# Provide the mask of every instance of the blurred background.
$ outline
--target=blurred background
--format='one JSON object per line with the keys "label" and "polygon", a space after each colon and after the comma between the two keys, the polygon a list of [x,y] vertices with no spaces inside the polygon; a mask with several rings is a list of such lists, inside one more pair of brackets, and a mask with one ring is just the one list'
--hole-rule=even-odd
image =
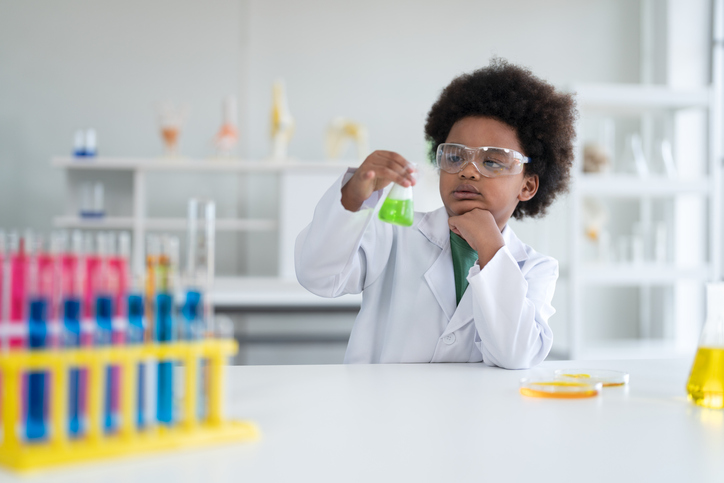
{"label": "blurred background", "polygon": [[[721,77],[713,3],[709,0],[650,0],[380,1],[126,0],[0,1],[0,227],[49,233],[53,229],[124,230],[139,238],[150,232],[183,231],[187,200],[194,196],[215,199],[218,217],[216,311],[230,318],[242,347],[237,364],[340,363],[361,298],[352,296],[331,302],[307,294],[294,282],[292,246],[298,231],[311,220],[312,209],[326,187],[349,166],[359,164],[358,147],[350,141],[332,161],[325,147],[333,120],[342,117],[367,130],[368,149],[393,150],[423,167],[427,162],[423,128],[429,107],[454,76],[485,66],[494,55],[526,67],[560,89],[576,93],[580,112],[576,167],[571,192],[558,200],[545,218],[510,222],[520,238],[534,248],[557,258],[562,268],[550,324],[556,336],[552,358],[662,357],[693,353],[704,316],[704,283],[719,279],[722,267],[721,126]],[[270,161],[273,85],[280,78],[295,128],[283,161]],[[167,157],[160,132],[159,111],[171,103],[184,109],[176,156]],[[214,138],[224,121],[224,99],[234,98],[238,143],[220,160]],[[426,169],[414,196],[417,210],[440,207],[435,171]],[[79,216],[88,186],[102,184],[102,217],[91,220]],[[89,129],[96,132],[97,157],[73,159],[75,132]],[[257,161],[277,164],[271,170],[244,167]]]}

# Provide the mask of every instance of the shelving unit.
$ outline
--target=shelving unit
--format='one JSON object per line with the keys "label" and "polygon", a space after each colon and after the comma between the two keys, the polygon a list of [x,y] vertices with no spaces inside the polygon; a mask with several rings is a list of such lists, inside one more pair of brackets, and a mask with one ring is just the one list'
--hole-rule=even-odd
{"label": "shelving unit", "polygon": [[[90,159],[69,157],[55,157],[50,161],[53,167],[65,170],[67,198],[65,213],[54,218],[52,223],[58,228],[92,230],[129,230],[133,235],[133,269],[140,273],[143,269],[144,242],[148,231],[182,231],[186,229],[186,219],[182,217],[148,217],[148,174],[163,173],[170,176],[181,173],[200,173],[224,176],[249,176],[269,174],[276,176],[278,182],[271,196],[278,196],[278,211],[274,218],[217,218],[216,231],[237,233],[266,232],[275,234],[278,242],[277,262],[279,269],[276,277],[249,277],[243,274],[225,279],[216,296],[223,307],[257,307],[260,300],[283,306],[287,302],[303,306],[334,307],[345,304],[359,307],[359,299],[347,297],[333,301],[308,294],[296,282],[293,263],[293,247],[296,236],[311,219],[313,209],[322,194],[335,179],[352,165],[348,162],[312,162],[292,160],[280,161],[228,159],[218,160],[100,157]],[[81,181],[101,175],[110,180],[108,190],[116,209],[107,216],[99,218],[83,218],[77,215],[78,208],[72,197],[78,190]]]}
{"label": "shelving unit", "polygon": [[[716,140],[721,130],[721,123],[716,86],[692,90],[674,89],[659,85],[595,85],[572,85],[570,91],[576,93],[581,118],[578,128],[579,136],[574,170],[568,205],[569,216],[568,311],[568,357],[585,359],[604,358],[670,357],[687,353],[690,349],[682,340],[698,334],[700,320],[674,321],[671,337],[652,339],[646,333],[651,327],[652,287],[667,287],[675,294],[677,284],[687,281],[700,285],[720,278],[721,220],[721,150]],[[705,170],[699,175],[669,179],[660,174],[644,177],[622,174],[583,174],[582,161],[584,124],[591,115],[635,118],[640,124],[645,143],[651,143],[651,118],[655,116],[674,118],[678,112],[696,110],[706,113],[707,141],[698,147],[705,157]],[[706,232],[698,235],[705,241],[703,263],[693,263],[689,260],[679,260],[674,249],[665,263],[658,263],[648,260],[638,263],[597,263],[583,260],[584,233],[582,215],[583,200],[593,198],[638,204],[638,222],[650,229],[652,225],[652,202],[668,203],[672,212],[679,200],[697,198],[707,205],[705,213],[690,213],[691,217],[705,216],[701,225]],[[598,314],[593,314],[584,307],[584,291],[592,290],[620,289],[625,286],[639,292],[639,338],[604,341],[586,341],[586,334]],[[694,320],[701,311],[705,300],[689,297]],[[673,245],[681,234],[678,226],[670,226],[668,240]],[[684,298],[672,296],[666,303],[672,305]],[[678,167],[680,174],[688,160],[680,160]],[[669,217],[675,223],[683,220],[672,213]],[[657,307],[657,313],[666,313],[666,307]]]}

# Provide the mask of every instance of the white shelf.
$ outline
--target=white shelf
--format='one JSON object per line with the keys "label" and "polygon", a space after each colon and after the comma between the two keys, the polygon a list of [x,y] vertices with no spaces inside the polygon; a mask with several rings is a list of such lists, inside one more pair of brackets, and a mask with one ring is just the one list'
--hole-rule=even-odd
{"label": "white shelf", "polygon": [[359,162],[346,160],[310,162],[291,159],[283,160],[203,159],[177,158],[141,158],[107,157],[81,158],[73,157],[53,157],[50,164],[55,167],[69,169],[92,170],[129,171],[182,171],[220,173],[231,172],[275,172],[293,170],[309,170],[318,171],[341,172],[349,167],[358,166]]}
{"label": "white shelf", "polygon": [[642,110],[696,108],[705,109],[711,107],[712,92],[710,88],[692,89],[674,89],[661,85],[629,84],[573,84],[568,90],[577,94],[579,108],[627,112],[641,112]]}
{"label": "white shelf", "polygon": [[706,281],[711,278],[710,267],[688,268],[679,268],[669,265],[649,263],[636,264],[611,264],[607,265],[583,264],[577,279],[582,283],[589,285],[623,286],[652,285],[667,285],[682,280],[693,280]]}
{"label": "white shelf", "polygon": [[[75,216],[63,216],[52,219],[54,226],[60,228],[95,229],[126,229],[130,230],[134,228],[134,219],[130,217],[83,218]],[[277,220],[259,219],[216,219],[216,229],[220,231],[273,231],[277,229]],[[182,231],[187,228],[187,218],[145,218],[141,222],[145,230],[161,230]]]}
{"label": "white shelf", "polygon": [[345,308],[354,309],[360,307],[362,300],[361,294],[347,295],[336,298],[328,298],[320,297],[309,292],[296,281],[272,277],[216,277],[212,291],[215,308],[242,308],[287,308],[291,307],[322,308]]}
{"label": "white shelf", "polygon": [[712,182],[707,179],[688,180],[672,179],[661,177],[642,178],[634,175],[606,174],[594,175],[587,174],[578,176],[575,180],[576,187],[582,195],[595,195],[617,197],[629,197],[638,198],[643,196],[658,197],[663,197],[681,194],[693,194],[708,195],[712,189]]}

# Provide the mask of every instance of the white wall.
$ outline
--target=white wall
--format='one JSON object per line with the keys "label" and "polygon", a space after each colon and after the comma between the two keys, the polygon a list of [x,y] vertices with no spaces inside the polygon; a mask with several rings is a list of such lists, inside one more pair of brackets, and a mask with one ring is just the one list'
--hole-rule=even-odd
{"label": "white wall", "polygon": [[297,121],[297,132],[290,148],[291,154],[303,159],[323,157],[323,131],[333,116],[344,115],[369,125],[372,149],[381,148],[396,150],[413,160],[424,160],[423,128],[427,112],[443,87],[456,75],[484,66],[494,54],[531,68],[536,74],[559,85],[573,81],[634,82],[638,81],[638,2],[601,0],[509,1],[406,1],[372,0],[364,2],[252,0],[250,9],[249,120],[249,154],[255,158],[268,153],[268,112],[272,80],[282,76],[287,82],[290,108]]}
{"label": "white wall", "polygon": [[74,129],[93,125],[98,131],[100,152],[105,155],[153,156],[162,153],[153,103],[165,99],[188,102],[193,110],[180,140],[183,152],[194,157],[210,154],[209,141],[221,123],[221,100],[225,94],[238,94],[240,87],[241,35],[247,25],[241,14],[242,6],[238,0],[155,0],[151,1],[37,0],[0,0],[0,226],[28,226],[49,231],[51,219],[63,204],[63,173],[49,167],[51,155],[70,155]]}

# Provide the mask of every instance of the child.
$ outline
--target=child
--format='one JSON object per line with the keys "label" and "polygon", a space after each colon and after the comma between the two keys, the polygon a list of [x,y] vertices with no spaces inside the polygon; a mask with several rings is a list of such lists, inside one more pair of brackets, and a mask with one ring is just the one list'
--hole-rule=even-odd
{"label": "child", "polygon": [[480,362],[509,369],[532,367],[545,359],[553,342],[548,320],[555,310],[550,306],[559,272],[556,259],[539,254],[522,243],[507,225],[508,219],[541,216],[559,193],[566,190],[573,157],[574,122],[577,115],[572,96],[560,93],[525,69],[495,58],[489,67],[456,78],[446,87],[428,115],[425,133],[432,146],[430,154],[440,172],[440,192],[444,207],[429,213],[415,213],[414,226],[407,228],[381,222],[375,214],[384,188],[392,182],[405,186],[415,185],[412,166],[398,153],[376,150],[357,169],[350,170],[328,190],[316,207],[312,222],[298,236],[294,253],[298,281],[314,294],[327,297],[363,292],[363,302],[351,333],[345,357],[345,363]]}

